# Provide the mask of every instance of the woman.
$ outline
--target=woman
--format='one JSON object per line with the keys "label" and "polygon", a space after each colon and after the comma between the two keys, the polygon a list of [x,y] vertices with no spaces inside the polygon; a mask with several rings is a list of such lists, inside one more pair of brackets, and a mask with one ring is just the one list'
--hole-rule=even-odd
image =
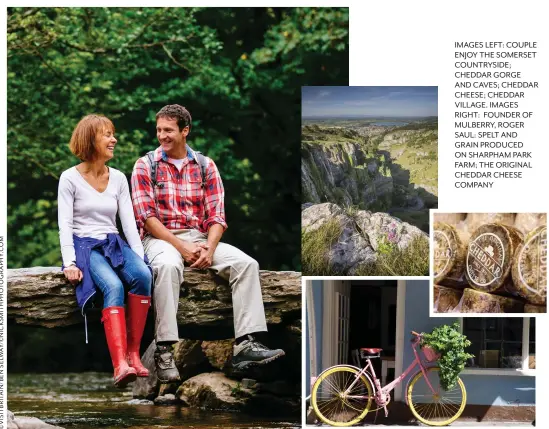
{"label": "woman", "polygon": [[[114,126],[108,118],[100,115],[88,115],[83,118],[74,129],[69,145],[71,152],[81,160],[80,164],[63,172],[60,178],[58,196],[58,216],[64,276],[76,287],[77,301],[85,317],[86,306],[98,290],[102,293],[104,302],[102,317],[108,346],[114,369],[114,385],[122,388],[139,377],[146,377],[150,374],[140,361],[139,348],[150,302],[152,275],[144,260],[144,250],[136,228],[127,180],[122,172],[106,166],[106,162],[112,159],[117,141],[114,135]],[[129,245],[121,239],[116,226],[117,212]],[[124,305],[125,285],[129,289],[127,304],[127,333]]]}

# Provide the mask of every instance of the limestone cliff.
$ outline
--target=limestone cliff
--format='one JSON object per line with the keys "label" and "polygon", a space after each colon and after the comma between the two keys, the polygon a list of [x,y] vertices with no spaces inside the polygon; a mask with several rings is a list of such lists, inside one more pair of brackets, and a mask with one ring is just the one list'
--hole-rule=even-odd
{"label": "limestone cliff", "polygon": [[378,201],[383,200],[389,202],[393,191],[393,180],[390,169],[390,161],[385,154],[368,152],[359,142],[337,142],[327,145],[303,142],[302,147],[302,189],[305,202],[319,203],[329,201],[343,205],[356,205],[362,207],[366,207]]}
{"label": "limestone cliff", "polygon": [[344,207],[352,206],[361,209],[388,213],[428,231],[428,209],[437,207],[437,184],[438,178],[437,153],[438,135],[436,122],[432,123],[415,123],[400,127],[382,127],[371,125],[347,126],[333,126],[305,125],[302,129],[302,163],[301,170],[303,203],[315,203],[331,202]]}

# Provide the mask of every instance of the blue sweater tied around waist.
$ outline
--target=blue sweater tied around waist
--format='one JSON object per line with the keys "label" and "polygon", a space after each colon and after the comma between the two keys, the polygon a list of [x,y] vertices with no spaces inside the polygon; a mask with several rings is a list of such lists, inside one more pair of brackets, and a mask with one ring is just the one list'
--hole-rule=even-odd
{"label": "blue sweater tied around waist", "polygon": [[[117,233],[109,233],[105,239],[101,240],[88,237],[79,237],[73,234],[73,240],[75,249],[76,261],[75,260],[76,267],[80,269],[83,275],[83,280],[75,287],[77,302],[85,319],[85,325],[86,343],[88,343],[86,310],[88,303],[98,290],[90,274],[90,259],[91,251],[95,250],[105,257],[111,266],[115,269],[125,264],[122,250],[125,246],[129,247],[127,243]],[[145,261],[152,273],[152,271],[145,255]]]}

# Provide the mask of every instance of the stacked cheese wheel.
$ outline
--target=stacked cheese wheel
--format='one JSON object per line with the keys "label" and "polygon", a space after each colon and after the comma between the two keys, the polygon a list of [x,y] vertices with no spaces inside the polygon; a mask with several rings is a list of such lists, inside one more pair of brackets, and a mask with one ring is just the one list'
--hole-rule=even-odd
{"label": "stacked cheese wheel", "polygon": [[435,286],[434,295],[435,311],[442,312],[482,313],[545,312],[547,283],[546,272],[547,267],[546,214],[441,214],[435,213],[434,233],[433,266]]}

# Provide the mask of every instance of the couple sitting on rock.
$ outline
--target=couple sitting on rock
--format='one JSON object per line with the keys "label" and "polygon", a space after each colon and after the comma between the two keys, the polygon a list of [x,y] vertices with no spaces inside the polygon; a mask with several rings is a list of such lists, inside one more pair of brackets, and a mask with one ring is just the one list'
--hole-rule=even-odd
{"label": "couple sitting on rock", "polygon": [[[191,116],[183,106],[167,105],[156,114],[156,131],[160,147],[137,161],[133,170],[131,197],[126,176],[121,172],[105,165],[113,156],[117,142],[113,123],[102,115],[88,115],[80,121],[73,132],[69,148],[82,162],[61,174],[58,195],[58,216],[64,275],[76,288],[77,300],[83,315],[98,290],[103,296],[102,320],[114,369],[114,383],[121,388],[138,377],[148,377],[149,371],[141,364],[139,348],[152,295],[155,312],[155,361],[158,379],[163,383],[179,381],[179,374],[174,362],[172,348],[178,340],[177,310],[185,263],[195,269],[210,269],[229,281],[232,292],[235,338],[232,364],[239,370],[251,365],[267,363],[285,354],[282,350],[270,350],[254,339],[253,334],[267,330],[259,278],[259,269],[256,261],[233,246],[219,242],[226,227],[222,179],[213,161],[187,146],[186,140],[191,128]],[[121,239],[116,224],[118,213],[127,242]],[[123,303],[127,289],[126,310]]]}

